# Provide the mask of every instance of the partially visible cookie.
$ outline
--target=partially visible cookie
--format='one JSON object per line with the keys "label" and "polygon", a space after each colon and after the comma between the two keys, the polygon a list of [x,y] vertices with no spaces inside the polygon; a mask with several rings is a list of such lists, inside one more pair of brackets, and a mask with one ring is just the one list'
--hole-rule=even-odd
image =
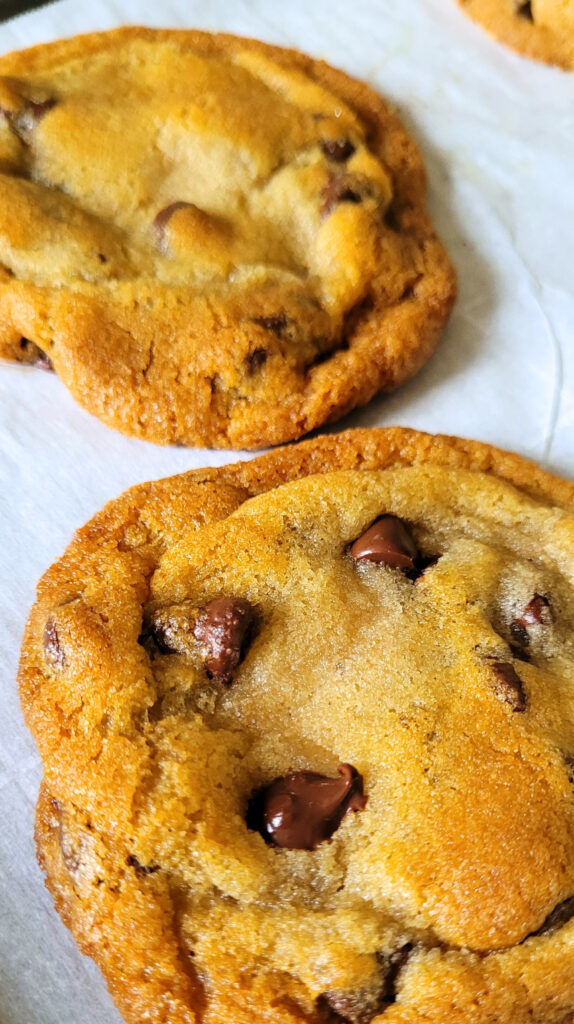
{"label": "partially visible cookie", "polygon": [[570,70],[574,69],[574,0],[497,0],[458,0],[462,9],[497,39],[526,56]]}
{"label": "partially visible cookie", "polygon": [[302,54],[231,36],[184,31],[126,28],[42,46],[0,58],[0,356],[23,361],[47,360],[81,404],[114,428],[155,442],[254,448],[293,439],[407,380],[430,357],[450,311],[455,293],[455,275],[425,211],[425,178],[420,154],[391,108],[366,85]]}
{"label": "partially visible cookie", "polygon": [[80,946],[97,960],[129,1024],[371,1024],[564,1024],[574,1005],[574,488],[518,457],[481,444],[396,429],[357,431],[307,442],[240,465],[193,472],[129,490],[85,526],[43,579],[26,630],[20,672],[22,705],[41,752],[45,775],[37,816],[38,852],[57,906]]}

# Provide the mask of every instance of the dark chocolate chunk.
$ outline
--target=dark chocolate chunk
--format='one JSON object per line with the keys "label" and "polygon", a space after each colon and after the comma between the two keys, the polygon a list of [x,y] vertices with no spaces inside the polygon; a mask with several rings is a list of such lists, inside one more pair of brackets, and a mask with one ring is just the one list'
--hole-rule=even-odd
{"label": "dark chocolate chunk", "polygon": [[231,682],[233,673],[243,656],[249,633],[254,623],[254,610],[248,601],[240,598],[220,597],[207,604],[194,625],[194,635],[205,650],[204,661],[206,669],[210,675],[226,683]]}
{"label": "dark chocolate chunk", "polygon": [[492,662],[492,668],[493,678],[492,689],[499,700],[508,704],[514,712],[525,712],[527,703],[522,682],[513,665],[505,662]]}
{"label": "dark chocolate chunk", "polygon": [[320,210],[321,218],[324,219],[333,211],[336,206],[343,202],[349,202],[355,204],[361,203],[362,199],[361,195],[354,189],[351,186],[343,174],[332,175],[327,185],[323,189],[321,195],[322,200]]}
{"label": "dark chocolate chunk", "polygon": [[167,248],[166,229],[172,216],[179,210],[190,206],[190,203],[183,201],[177,201],[170,204],[158,212],[153,221],[153,227],[156,237],[156,243],[159,249],[163,252]]}
{"label": "dark chocolate chunk", "polygon": [[282,848],[312,850],[332,836],[347,813],[364,809],[367,799],[363,794],[363,778],[350,764],[341,764],[338,769],[340,778],[333,779],[311,771],[298,771],[277,779],[255,794],[250,803],[247,818],[248,826],[260,832],[267,842]]}
{"label": "dark chocolate chunk", "polygon": [[387,565],[393,568],[408,570],[418,569],[419,553],[409,528],[401,519],[393,515],[382,515],[350,546],[350,554],[357,561],[365,560]]}
{"label": "dark chocolate chunk", "polygon": [[43,634],[43,645],[44,655],[46,660],[50,666],[56,669],[62,669],[66,663],[66,659],[65,652],[62,645],[54,619],[50,618],[46,623]]}
{"label": "dark chocolate chunk", "polygon": [[322,150],[326,157],[335,162],[340,163],[346,162],[355,152],[355,146],[351,141],[345,138],[341,138],[337,140],[328,140],[321,143]]}

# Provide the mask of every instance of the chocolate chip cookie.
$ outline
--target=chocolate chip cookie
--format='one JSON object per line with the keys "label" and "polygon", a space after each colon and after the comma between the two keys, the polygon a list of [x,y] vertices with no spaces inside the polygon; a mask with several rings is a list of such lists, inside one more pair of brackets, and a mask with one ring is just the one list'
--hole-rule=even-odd
{"label": "chocolate chip cookie", "polygon": [[289,440],[368,401],[378,391],[392,389],[415,373],[432,353],[455,298],[455,274],[426,214],[424,170],[418,150],[389,106],[367,86],[305,55],[234,37],[196,32],[128,28],[45,45],[0,58],[0,356],[53,368],[80,403],[112,427],[153,442],[254,448]]}
{"label": "chocolate chip cookie", "polygon": [[44,576],[26,630],[20,672],[22,705],[42,755],[45,774],[37,814],[37,850],[57,907],[82,949],[96,959],[127,1022],[161,1024],[370,1023],[560,1024],[574,1008],[574,487],[516,456],[473,442],[390,428],[327,436],[232,466],[198,471],[136,487],[110,504],[76,535],[66,553]]}
{"label": "chocolate chip cookie", "polygon": [[574,0],[496,0],[458,0],[461,8],[497,39],[514,49],[534,59],[557,65],[568,70],[574,70]]}

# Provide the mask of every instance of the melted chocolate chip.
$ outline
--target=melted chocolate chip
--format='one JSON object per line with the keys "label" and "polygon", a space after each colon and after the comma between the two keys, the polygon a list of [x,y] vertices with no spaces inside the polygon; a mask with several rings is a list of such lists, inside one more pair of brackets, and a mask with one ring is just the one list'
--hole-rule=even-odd
{"label": "melted chocolate chip", "polygon": [[364,809],[367,799],[363,794],[363,778],[350,764],[341,764],[338,769],[341,778],[333,779],[311,771],[295,772],[274,780],[269,786],[253,795],[247,817],[247,826],[260,832],[267,842],[282,848],[312,850],[332,836],[347,813]]}
{"label": "melted chocolate chip", "polygon": [[512,664],[504,662],[492,662],[492,668],[493,676],[492,689],[499,700],[509,705],[514,712],[525,712],[527,704],[522,682]]}
{"label": "melted chocolate chip", "polygon": [[533,23],[534,19],[530,0],[527,3],[519,2],[516,5],[516,13],[521,17]]}
{"label": "melted chocolate chip", "polygon": [[172,216],[179,210],[190,206],[190,203],[183,201],[177,201],[170,204],[158,212],[153,221],[153,226],[156,236],[156,243],[159,249],[164,252],[167,247],[166,229]]}
{"label": "melted chocolate chip", "polygon": [[331,177],[328,183],[323,189],[321,195],[322,200],[320,210],[321,218],[324,219],[333,211],[336,206],[343,202],[349,202],[355,204],[361,203],[362,199],[361,195],[349,185],[343,174],[339,174]]}
{"label": "melted chocolate chip", "polygon": [[134,855],[129,855],[127,858],[127,864],[133,868],[137,877],[144,877],[154,873],[160,870],[160,866],[154,864],[146,865],[142,865]]}
{"label": "melted chocolate chip", "polygon": [[266,350],[262,348],[255,348],[247,357],[247,362],[249,373],[254,373],[261,369],[261,368],[266,362],[268,354]]}
{"label": "melted chocolate chip", "polygon": [[522,648],[526,648],[530,643],[530,629],[534,626],[546,623],[550,620],[551,615],[550,606],[550,601],[544,596],[536,593],[525,608],[521,616],[513,620],[510,624],[510,632],[515,643]]}
{"label": "melted chocolate chip", "polygon": [[536,593],[526,607],[521,617],[518,621],[526,628],[535,625],[544,623],[549,621],[549,617],[550,601],[544,596]]}
{"label": "melted chocolate chip", "polygon": [[568,898],[556,906],[552,912],[551,912],[537,931],[532,934],[539,935],[552,931],[568,922],[574,915],[574,896]]}
{"label": "melted chocolate chip", "polygon": [[419,556],[418,550],[409,528],[401,519],[393,515],[382,515],[350,546],[350,554],[357,561],[370,561],[379,564],[385,564],[393,568],[408,570],[418,570]]}
{"label": "melted chocolate chip", "polygon": [[233,673],[243,656],[249,633],[254,623],[254,610],[247,600],[228,597],[222,597],[211,601],[203,610],[194,627],[194,636],[205,648],[205,667],[210,675],[226,683],[231,683]]}
{"label": "melted chocolate chip", "polygon": [[345,138],[339,138],[341,139],[324,141],[321,144],[321,148],[326,157],[331,160],[338,163],[346,162],[355,152],[355,146],[351,141]]}
{"label": "melted chocolate chip", "polygon": [[65,666],[66,662],[65,652],[61,643],[57,628],[54,619],[50,618],[46,623],[43,634],[43,647],[45,659],[52,668],[61,669]]}
{"label": "melted chocolate chip", "polygon": [[520,648],[526,648],[530,643],[530,638],[527,628],[518,620],[513,620],[510,624],[510,633],[515,644]]}

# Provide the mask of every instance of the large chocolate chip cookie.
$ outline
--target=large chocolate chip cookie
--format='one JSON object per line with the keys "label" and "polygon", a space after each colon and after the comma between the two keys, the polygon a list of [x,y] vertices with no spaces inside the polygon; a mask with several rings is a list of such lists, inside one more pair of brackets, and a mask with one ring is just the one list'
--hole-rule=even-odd
{"label": "large chocolate chip cookie", "polygon": [[127,1021],[172,1024],[371,1022],[449,1024],[559,1024],[574,1007],[574,642],[574,487],[518,457],[480,444],[398,430],[358,431],[312,441],[239,465],[195,472],[134,488],[108,506],[77,534],[65,555],[44,577],[26,630],[20,674],[23,707],[42,754],[45,776],[36,820],[39,855],[58,908],[82,949],[96,958]]}
{"label": "large chocolate chip cookie", "polygon": [[568,70],[574,70],[574,0],[506,0],[457,0],[463,10],[484,27],[494,37],[517,51],[537,60],[560,66]]}
{"label": "large chocolate chip cookie", "polygon": [[289,440],[368,401],[378,391],[392,389],[416,372],[433,351],[454,299],[454,273],[425,211],[424,172],[419,152],[388,105],[367,86],[302,54],[230,36],[127,28],[41,46],[0,58],[0,356],[52,367],[81,404],[113,427],[154,442],[254,448]]}

